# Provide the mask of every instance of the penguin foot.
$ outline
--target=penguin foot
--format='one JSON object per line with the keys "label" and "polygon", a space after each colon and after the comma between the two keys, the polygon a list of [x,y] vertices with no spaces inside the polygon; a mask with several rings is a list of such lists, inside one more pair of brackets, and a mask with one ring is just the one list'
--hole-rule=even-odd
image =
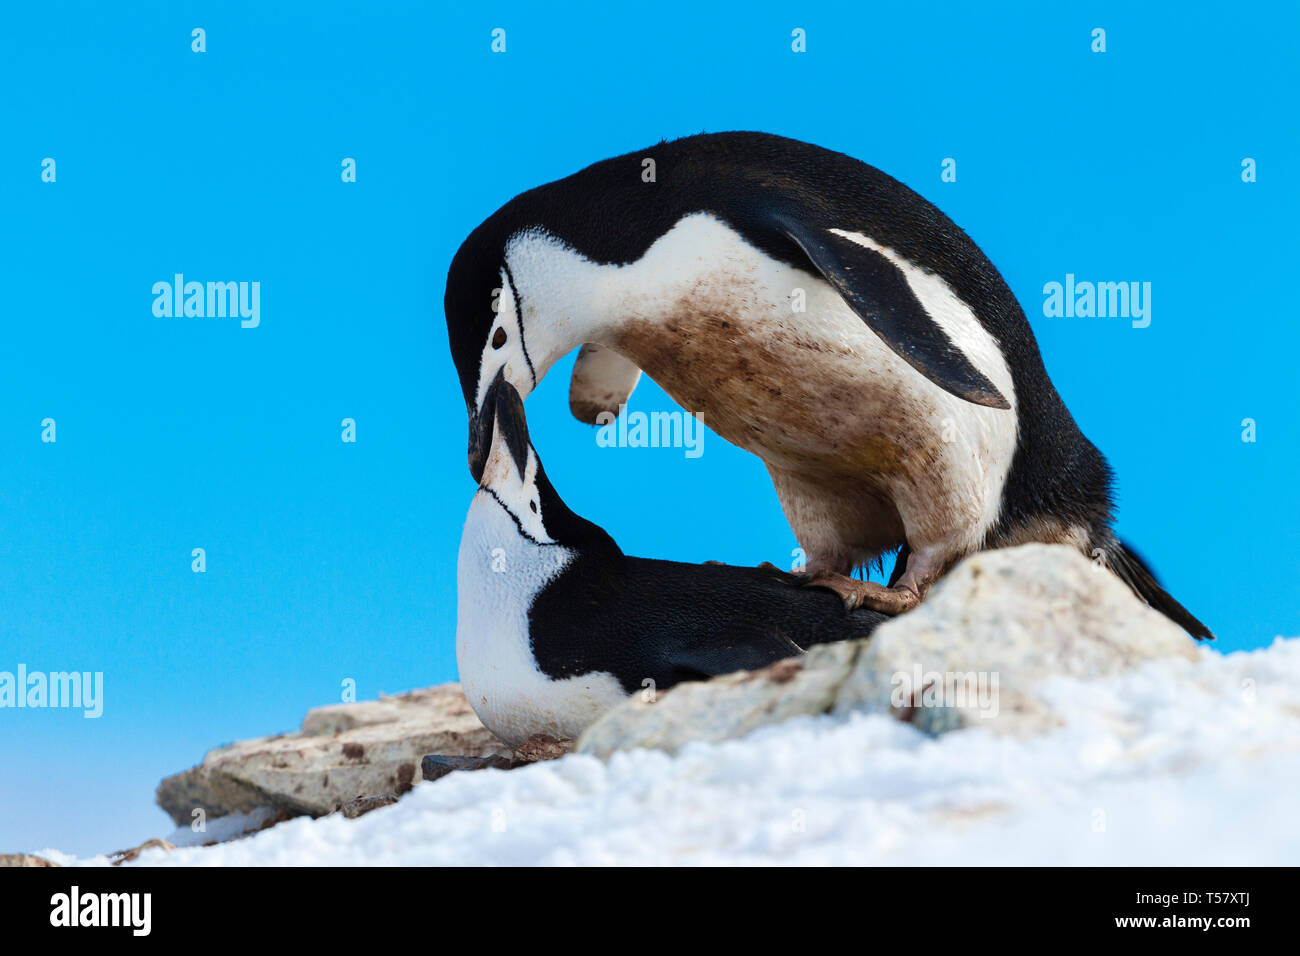
{"label": "penguin foot", "polygon": [[891,615],[901,614],[916,607],[920,601],[919,595],[909,587],[902,585],[887,587],[875,582],[860,580],[832,571],[821,571],[810,576],[803,586],[824,588],[835,592],[841,597],[847,610],[852,611],[864,607]]}

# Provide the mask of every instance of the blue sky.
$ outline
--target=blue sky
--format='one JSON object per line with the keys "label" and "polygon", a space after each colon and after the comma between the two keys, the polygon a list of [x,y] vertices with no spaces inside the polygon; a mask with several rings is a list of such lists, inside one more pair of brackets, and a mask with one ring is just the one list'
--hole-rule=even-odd
{"label": "blue sky", "polygon": [[[465,234],[512,195],[608,156],[701,130],[764,129],[842,150],[884,169],[931,199],[979,242],[1022,300],[1059,393],[1119,473],[1120,529],[1231,652],[1299,632],[1300,517],[1293,502],[1298,443],[1295,277],[1297,15],[1293,4],[1263,4],[1232,14],[1191,6],[1156,14],[1110,3],[1047,11],[1031,6],[737,5],[738,14],[684,4],[551,10],[524,3],[455,11],[431,4],[158,3],[111,10],[58,2],[8,10],[0,47],[4,311],[0,344],[0,669],[103,671],[105,712],[0,710],[0,848],[107,851],[170,829],[151,799],[155,783],[224,741],[293,729],[309,707],[334,702],[349,677],[361,698],[454,679],[455,563],[461,523],[474,487],[466,469],[464,406],[446,347],[441,301],[447,263]],[[568,359],[528,401],[530,425],[555,486],[574,509],[605,526],[629,553],[687,560],[788,563],[794,542],[760,461],[710,435],[696,460],[677,449],[606,449],[567,413]],[[150,287],[178,272],[198,281],[260,281],[261,325],[244,330],[235,319],[156,319]],[[1043,316],[1043,285],[1076,278],[1152,283],[1152,323]],[[633,409],[674,408],[650,382],[641,384]],[[494,27],[507,29],[507,53],[489,51]],[[1092,28],[1107,29],[1107,52],[1090,52]],[[790,51],[793,28],[807,30],[807,53]],[[357,443],[339,440],[344,417],[356,419]],[[357,160],[357,182],[341,182],[342,158]],[[939,181],[945,157],[957,159],[957,182]],[[191,52],[192,28],[206,29],[207,52]],[[42,419],[57,421],[57,443],[41,442]],[[1242,183],[1243,158],[1257,160],[1258,181]],[[206,549],[206,573],[190,570],[194,547]],[[41,182],[44,158],[56,160],[56,182]],[[1256,442],[1242,442],[1244,418],[1256,420]]]}

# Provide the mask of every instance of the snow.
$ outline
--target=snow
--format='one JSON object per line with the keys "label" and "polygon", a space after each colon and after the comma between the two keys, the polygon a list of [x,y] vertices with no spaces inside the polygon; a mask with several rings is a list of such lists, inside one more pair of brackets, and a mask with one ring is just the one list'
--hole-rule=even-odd
{"label": "snow", "polygon": [[[1088,682],[1057,678],[1040,689],[1066,721],[1063,729],[1031,739],[1002,738],[985,729],[967,729],[932,738],[886,716],[804,718],[763,729],[740,741],[690,745],[677,756],[643,750],[617,754],[608,764],[578,754],[516,770],[461,773],[418,786],[398,803],[354,820],[299,818],[241,840],[213,846],[146,851],[134,865],[711,864],[1300,864],[1300,816],[1294,813],[1293,789],[1300,776],[1300,639],[1279,640],[1267,649],[1223,655],[1204,649],[1196,661],[1158,661],[1123,676]],[[48,849],[41,854],[63,863],[104,864],[103,856],[80,861]]]}

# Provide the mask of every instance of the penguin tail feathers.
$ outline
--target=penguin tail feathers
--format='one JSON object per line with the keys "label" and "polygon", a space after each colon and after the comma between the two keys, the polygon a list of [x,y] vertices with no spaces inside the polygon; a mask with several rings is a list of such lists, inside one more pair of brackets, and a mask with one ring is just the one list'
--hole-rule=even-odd
{"label": "penguin tail feathers", "polygon": [[1214,640],[1215,636],[1204,623],[1197,618],[1166,591],[1158,582],[1147,564],[1130,546],[1117,538],[1113,538],[1105,550],[1111,567],[1115,574],[1144,602],[1176,623],[1198,640]]}

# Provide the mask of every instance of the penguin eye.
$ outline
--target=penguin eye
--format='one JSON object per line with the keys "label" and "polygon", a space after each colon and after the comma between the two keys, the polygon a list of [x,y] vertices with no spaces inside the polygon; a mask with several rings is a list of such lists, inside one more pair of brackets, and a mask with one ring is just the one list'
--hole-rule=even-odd
{"label": "penguin eye", "polygon": [[498,326],[491,341],[492,347],[495,349],[500,349],[505,343],[507,339],[507,335],[504,329]]}
{"label": "penguin eye", "polygon": [[537,501],[530,501],[530,508],[532,512],[537,513],[538,509]]}

